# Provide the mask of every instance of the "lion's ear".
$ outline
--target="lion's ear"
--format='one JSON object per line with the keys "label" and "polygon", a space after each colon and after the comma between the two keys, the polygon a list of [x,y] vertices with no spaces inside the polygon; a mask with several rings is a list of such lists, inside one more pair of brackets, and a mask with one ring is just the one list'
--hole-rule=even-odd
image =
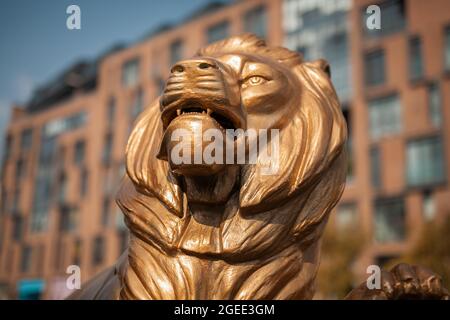
{"label": "lion's ear", "polygon": [[330,79],[331,77],[331,69],[329,64],[326,60],[322,59],[320,59],[310,62],[306,63],[311,66],[319,69],[323,71],[327,74]]}
{"label": "lion's ear", "polygon": [[126,164],[127,174],[135,186],[135,188],[141,192],[146,193],[157,198],[165,204],[171,211],[180,216],[182,213],[181,202],[181,190],[177,182],[177,179],[173,176],[168,168],[168,162],[157,159],[160,143],[163,133],[162,124],[160,118],[159,99],[157,99],[141,113],[135,124],[128,141],[126,153]]}

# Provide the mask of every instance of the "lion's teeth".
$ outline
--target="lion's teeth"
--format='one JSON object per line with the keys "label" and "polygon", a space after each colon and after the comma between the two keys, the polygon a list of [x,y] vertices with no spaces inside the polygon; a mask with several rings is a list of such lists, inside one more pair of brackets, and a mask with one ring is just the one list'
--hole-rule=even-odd
{"label": "lion's teeth", "polygon": [[207,114],[210,115],[211,115],[212,111],[211,109],[207,108]]}
{"label": "lion's teeth", "polygon": [[181,114],[181,109],[177,109],[177,116],[180,116]]}

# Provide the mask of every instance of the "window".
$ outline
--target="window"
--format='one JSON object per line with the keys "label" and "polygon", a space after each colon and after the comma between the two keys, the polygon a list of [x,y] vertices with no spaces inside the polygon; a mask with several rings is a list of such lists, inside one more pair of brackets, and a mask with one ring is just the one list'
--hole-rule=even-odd
{"label": "window", "polygon": [[[405,8],[405,0],[386,0],[377,4],[380,8],[381,20],[381,29],[376,29],[372,30],[367,28],[365,28],[367,34],[371,36],[383,36],[391,34],[400,31],[404,29],[406,20],[405,17],[406,13]],[[368,18],[370,14],[366,13],[366,7],[364,7],[363,12],[363,26],[365,26]]]}
{"label": "window", "polygon": [[371,86],[380,85],[385,82],[385,56],[383,50],[378,50],[365,54],[365,82],[367,86]]}
{"label": "window", "polygon": [[450,26],[447,26],[445,30],[445,47],[444,58],[444,62],[445,70],[450,71]]}
{"label": "window", "polygon": [[21,189],[17,188],[16,189],[14,192],[13,197],[12,206],[10,211],[14,214],[16,214],[20,213],[20,201],[21,195],[20,190]]}
{"label": "window", "polygon": [[43,131],[43,136],[49,139],[56,136],[68,131],[74,130],[82,126],[86,123],[87,116],[85,112],[81,112],[74,114],[65,118],[59,118],[51,121],[45,124]]}
{"label": "window", "polygon": [[348,32],[346,29],[345,31],[335,32],[325,39],[323,45],[323,51],[324,57],[328,62],[331,67],[331,76],[332,82],[341,101],[348,101],[351,95],[351,70],[349,62],[349,45]]}
{"label": "window", "polygon": [[74,156],[74,162],[76,165],[80,165],[84,162],[85,154],[85,141],[83,140],[78,140],[75,145]]}
{"label": "window", "polygon": [[139,88],[136,93],[134,98],[133,103],[131,107],[131,118],[133,122],[141,112],[143,108],[144,100],[143,102],[144,99],[143,94],[144,96],[143,90],[140,88]]}
{"label": "window", "polygon": [[429,109],[428,109],[431,122],[434,126],[438,127],[440,126],[442,121],[441,108],[441,97],[439,89],[439,86],[436,83],[432,84],[428,87],[428,103]]}
{"label": "window", "polygon": [[138,82],[139,72],[139,61],[137,58],[128,61],[124,63],[122,70],[122,82],[125,87],[131,87],[135,86]]}
{"label": "window", "polygon": [[337,226],[339,230],[343,230],[356,225],[357,216],[356,215],[356,206],[353,204],[342,204],[344,205],[340,205],[337,209],[336,220]]}
{"label": "window", "polygon": [[29,150],[32,144],[32,132],[33,132],[31,128],[30,128],[23,130],[21,134],[21,151],[24,151]]}
{"label": "window", "polygon": [[10,156],[13,143],[13,138],[11,134],[8,134],[6,137],[5,142],[4,153],[3,157],[3,161],[9,158],[9,156]]}
{"label": "window", "polygon": [[23,159],[21,158],[16,161],[16,173],[15,171],[16,179],[17,181],[23,178],[25,174],[25,164]]}
{"label": "window", "polygon": [[381,172],[380,157],[379,148],[377,147],[372,147],[370,151],[370,158],[371,178],[372,186],[377,189],[381,187]]}
{"label": "window", "polygon": [[170,48],[170,64],[172,65],[176,63],[181,60],[182,60],[183,56],[183,44],[182,40],[179,39],[171,43]]}
{"label": "window", "polygon": [[111,160],[111,156],[113,143],[113,137],[112,133],[108,133],[105,138],[103,149],[102,157],[102,161],[105,166],[109,165]]}
{"label": "window", "polygon": [[425,220],[428,221],[432,220],[435,217],[436,213],[436,207],[433,195],[429,190],[427,190],[423,192],[423,198],[422,202],[423,210],[423,215]]}
{"label": "window", "polygon": [[105,197],[103,200],[102,209],[102,213],[101,222],[102,226],[107,227],[109,223],[110,205],[110,201],[109,197]]}
{"label": "window", "polygon": [[156,77],[154,81],[155,81],[155,85],[157,89],[157,91],[159,95],[162,94],[165,88],[165,84],[166,84],[164,79],[160,76]]}
{"label": "window", "polygon": [[21,259],[20,268],[21,272],[27,272],[30,270],[31,264],[31,258],[32,250],[30,246],[26,245],[25,244],[22,248]]}
{"label": "window", "polygon": [[19,241],[22,239],[23,233],[23,228],[24,226],[23,219],[22,215],[16,214],[13,217],[13,229],[12,236],[15,241]]}
{"label": "window", "polygon": [[104,240],[102,236],[98,236],[94,239],[92,257],[92,261],[94,265],[98,265],[102,263],[104,258],[104,250],[105,252],[104,244]]}
{"label": "window", "polygon": [[244,28],[246,32],[252,33],[262,38],[266,38],[267,26],[267,17],[266,10],[264,6],[260,6],[247,12],[244,17]]}
{"label": "window", "polygon": [[434,184],[443,182],[445,177],[444,170],[443,147],[441,137],[436,137],[428,138],[412,141],[407,144],[407,180],[409,186],[420,186]]}
{"label": "window", "polygon": [[347,124],[348,138],[346,143],[347,153],[347,182],[349,182],[353,180],[354,176],[354,171],[353,150],[353,136],[351,122],[351,113],[349,108],[348,106],[344,109],[343,107],[343,114]]}
{"label": "window", "polygon": [[4,187],[1,188],[1,197],[0,201],[1,213],[5,213],[8,207],[7,208],[8,200],[8,196],[7,192]]}
{"label": "window", "polygon": [[63,172],[59,174],[58,181],[57,199],[59,204],[63,204],[66,202],[67,190],[67,178],[65,173]]}
{"label": "window", "polygon": [[224,21],[220,23],[210,27],[207,31],[207,39],[208,43],[210,43],[218,41],[228,37],[229,33],[229,23],[228,21]]}
{"label": "window", "polygon": [[129,238],[129,233],[127,229],[123,230],[118,231],[119,243],[120,243],[119,248],[119,256],[128,248]]}
{"label": "window", "polygon": [[390,199],[386,200],[377,201],[375,205],[375,240],[381,243],[402,241],[405,237],[405,217],[403,199]]}
{"label": "window", "polygon": [[113,125],[115,119],[116,109],[116,101],[114,97],[110,98],[107,109],[107,122],[108,120],[107,126],[109,127]]}
{"label": "window", "polygon": [[382,137],[399,133],[401,130],[401,107],[398,95],[393,95],[386,97],[380,98],[369,101],[369,114],[370,134],[372,139],[376,140]]}
{"label": "window", "polygon": [[76,207],[74,207],[67,205],[62,205],[60,208],[60,231],[67,232],[69,232],[75,230],[77,226],[77,222],[78,210]]}
{"label": "window", "polygon": [[50,208],[52,197],[52,187],[56,174],[55,169],[57,168],[54,164],[55,155],[57,150],[57,145],[55,136],[46,136],[46,132],[44,127],[41,137],[41,145],[36,176],[34,184],[34,191],[31,226],[32,231],[42,231],[47,228],[48,214]]}
{"label": "window", "polygon": [[86,194],[88,190],[89,174],[87,169],[86,168],[82,168],[80,171],[80,184],[79,186],[80,190],[79,190],[81,197],[84,197]]}
{"label": "window", "polygon": [[421,39],[418,37],[414,37],[409,40],[409,61],[410,79],[413,80],[417,80],[422,78],[423,74],[423,66],[421,48]]}
{"label": "window", "polygon": [[399,258],[399,256],[393,255],[380,255],[375,258],[375,264],[381,268],[385,268],[390,266],[388,265],[392,265],[392,261],[398,260]]}

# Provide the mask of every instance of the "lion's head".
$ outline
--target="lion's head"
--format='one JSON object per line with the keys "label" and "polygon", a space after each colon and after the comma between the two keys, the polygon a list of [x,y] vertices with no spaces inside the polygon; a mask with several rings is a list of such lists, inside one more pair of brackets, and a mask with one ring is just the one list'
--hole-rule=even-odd
{"label": "lion's head", "polygon": [[[292,245],[306,246],[318,240],[328,214],[341,195],[345,178],[345,158],[343,145],[346,138],[346,127],[335,92],[329,78],[329,70],[325,61],[305,62],[299,54],[283,48],[270,47],[253,35],[243,35],[221,41],[202,48],[193,59],[182,61],[173,66],[163,95],[144,110],[137,121],[128,142],[126,160],[127,174],[118,195],[118,203],[126,216],[126,221],[133,234],[142,240],[150,242],[160,250],[172,254],[181,253],[209,259],[218,259],[234,263],[270,256]],[[258,164],[242,164],[208,165],[200,163],[183,167],[170,164],[171,134],[176,128],[195,128],[198,124],[221,129],[279,129],[278,173],[270,175],[262,175]]]}

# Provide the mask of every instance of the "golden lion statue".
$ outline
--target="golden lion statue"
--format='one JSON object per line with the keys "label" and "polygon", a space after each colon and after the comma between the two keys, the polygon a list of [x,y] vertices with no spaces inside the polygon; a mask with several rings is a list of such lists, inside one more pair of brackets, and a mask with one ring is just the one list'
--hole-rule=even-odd
{"label": "golden lion statue", "polygon": [[[200,50],[193,59],[182,61],[173,66],[163,95],[141,114],[129,139],[126,156],[126,172],[117,199],[131,233],[129,247],[114,266],[99,275],[70,297],[74,299],[310,299],[314,296],[315,279],[319,264],[320,239],[330,212],[340,198],[346,178],[346,159],[345,155],[346,127],[339,103],[329,77],[329,67],[325,61],[305,62],[299,54],[282,48],[268,46],[254,35],[242,35],[214,43]],[[261,169],[264,159],[256,153],[254,163],[211,163],[201,159],[192,163],[174,161],[172,154],[177,147],[173,138],[179,128],[193,134],[204,133],[209,129],[232,130],[277,129],[279,142],[276,152],[277,170],[275,174],[263,174]],[[370,290],[362,286],[352,292],[348,298],[392,298],[411,293],[443,296],[443,287],[431,285],[437,276],[422,269],[400,264],[392,273],[384,273],[382,289]],[[204,141],[196,142],[191,136],[186,145],[195,148],[204,146]],[[246,154],[250,152],[249,141],[243,143]],[[183,156],[192,159],[190,151],[183,151]],[[226,156],[215,154],[220,160]]]}

